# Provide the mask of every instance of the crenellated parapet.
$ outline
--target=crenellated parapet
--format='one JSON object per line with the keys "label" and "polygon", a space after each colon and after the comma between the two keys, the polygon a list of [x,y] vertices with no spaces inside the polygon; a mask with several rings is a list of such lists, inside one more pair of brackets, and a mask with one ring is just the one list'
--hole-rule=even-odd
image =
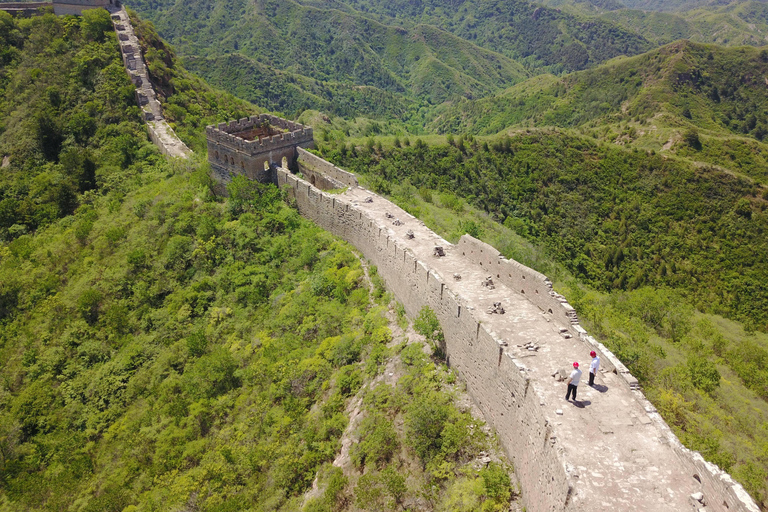
{"label": "crenellated parapet", "polygon": [[[325,229],[354,245],[371,263],[410,317],[415,318],[425,306],[432,309],[440,322],[445,338],[446,362],[459,374],[474,402],[494,429],[520,480],[527,510],[539,512],[583,512],[595,510],[624,510],[636,512],[706,511],[711,512],[760,512],[756,502],[726,472],[684,447],[643,393],[636,380],[612,352],[588,334],[578,321],[575,309],[554,290],[548,277],[518,262],[505,258],[492,246],[465,234],[455,246],[428,229],[423,222],[381,197],[358,186],[347,186],[343,192],[328,193],[313,186],[312,174],[302,172],[306,179],[283,168],[276,168],[276,181],[294,200],[299,212]],[[592,349],[601,357],[600,373],[592,388],[582,378],[577,403],[564,400],[565,382],[575,360],[588,367]],[[327,178],[350,179],[342,171],[312,154],[303,154],[299,163]]]}
{"label": "crenellated parapet", "polygon": [[[313,143],[313,132],[312,128],[271,115],[262,114],[260,115],[207,127],[206,134],[208,141],[234,149],[253,156],[271,149],[289,146],[298,146],[305,147]],[[265,125],[278,128],[281,132],[250,140],[240,135],[247,133],[256,127]]]}
{"label": "crenellated parapet", "polygon": [[277,182],[272,167],[281,165],[283,158],[287,161],[289,168],[297,170],[298,148],[314,148],[313,129],[309,127],[273,115],[261,114],[212,126],[206,128],[209,161],[214,179],[222,185],[226,185],[235,175],[243,175],[251,179],[263,182]]}

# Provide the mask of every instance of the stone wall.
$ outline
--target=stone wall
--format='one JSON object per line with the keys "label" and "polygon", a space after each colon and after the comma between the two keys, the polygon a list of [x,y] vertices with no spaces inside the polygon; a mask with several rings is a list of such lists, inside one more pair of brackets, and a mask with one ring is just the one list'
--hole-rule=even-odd
{"label": "stone wall", "polygon": [[53,4],[50,2],[36,2],[22,3],[16,2],[0,3],[0,10],[7,12],[13,16],[20,17],[27,17],[36,16],[51,8]]}
{"label": "stone wall", "polygon": [[410,316],[415,317],[424,305],[435,310],[445,334],[446,348],[450,363],[466,383],[469,392],[484,414],[489,424],[495,428],[527,494],[536,497],[536,507],[529,510],[554,511],[568,510],[569,483],[562,454],[548,440],[550,433],[532,386],[521,365],[511,356],[503,351],[505,343],[497,339],[480,324],[470,310],[462,307],[463,300],[451,291],[450,284],[442,281],[425,262],[417,260],[413,253],[400,247],[388,236],[386,227],[377,224],[361,210],[334,196],[318,190],[305,181],[283,169],[277,169],[278,186],[288,186],[301,214],[337,236],[355,245],[377,268],[379,273]]}
{"label": "stone wall", "polygon": [[[355,175],[339,168],[302,148],[298,148],[298,168],[310,183],[323,190],[327,190],[333,188],[354,187],[358,186],[358,181]],[[325,186],[318,184],[323,182]]]}
{"label": "stone wall", "polygon": [[159,148],[162,154],[172,157],[187,158],[193,153],[177,136],[170,125],[165,121],[160,103],[150,81],[146,66],[142,57],[140,44],[134,32],[128,15],[124,8],[117,10],[113,8],[111,16],[113,24],[118,40],[125,68],[132,82],[136,88],[136,102],[142,110],[142,116],[147,124],[147,129],[150,140]]}
{"label": "stone wall", "polygon": [[187,158],[193,153],[176,135],[171,126],[163,119],[156,121],[147,121],[147,128],[150,139],[159,149],[164,156],[173,157]]}
{"label": "stone wall", "polygon": [[[284,168],[278,168],[275,173],[278,185],[286,188],[295,200],[300,213],[330,232],[354,245],[375,265],[388,287],[413,319],[425,305],[434,310],[445,334],[447,359],[467,385],[467,390],[499,437],[525,492],[527,506],[529,511],[572,512],[585,510],[572,499],[573,491],[566,458],[559,445],[549,442],[556,427],[549,422],[542,411],[543,402],[537,391],[537,383],[531,381],[523,364],[505,350],[506,342],[498,339],[480,323],[465,299],[453,292],[451,283],[444,282],[426,262],[418,260],[409,249],[398,246],[386,225],[380,225],[362,209],[337,196],[322,192]],[[507,260],[489,245],[465,235],[456,246],[466,258],[488,269],[488,274],[521,293],[548,315],[561,320],[560,325],[570,325],[569,334],[585,341],[600,354],[604,368],[620,375],[634,398],[645,410],[681,462],[685,472],[701,483],[707,511],[758,512],[758,507],[740,484],[734,482],[728,474],[703,459],[700,454],[685,448],[639,389],[636,381],[616,357],[581,328],[572,307],[552,289],[550,281],[543,275],[514,261]]]}
{"label": "stone wall", "polygon": [[53,0],[54,13],[57,15],[81,15],[84,10],[98,8],[107,8],[114,5],[116,6],[119,2],[113,2],[113,0]]}

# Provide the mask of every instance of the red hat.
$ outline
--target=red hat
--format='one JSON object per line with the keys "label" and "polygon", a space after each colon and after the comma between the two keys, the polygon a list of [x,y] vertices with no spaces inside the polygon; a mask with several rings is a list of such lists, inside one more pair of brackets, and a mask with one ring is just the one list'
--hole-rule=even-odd
{"label": "red hat", "polygon": [[590,354],[590,356],[594,358],[595,356],[596,358],[596,353],[595,351],[591,351]]}
{"label": "red hat", "polygon": [[573,365],[574,368],[578,368],[579,367],[579,363],[578,362],[574,362]]}

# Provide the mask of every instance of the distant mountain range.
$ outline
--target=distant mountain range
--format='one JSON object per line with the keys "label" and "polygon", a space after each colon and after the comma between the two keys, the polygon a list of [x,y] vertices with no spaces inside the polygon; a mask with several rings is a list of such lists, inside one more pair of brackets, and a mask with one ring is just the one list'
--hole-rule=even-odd
{"label": "distant mountain range", "polygon": [[[768,96],[765,91],[768,74],[768,51],[749,47],[731,48],[687,42],[678,42],[642,55],[613,61],[594,69],[559,77],[549,75],[537,77],[509,89],[502,94],[476,101],[460,101],[443,106],[431,129],[438,131],[491,134],[516,126],[553,126],[581,129],[609,142],[656,150],[668,150],[697,160],[719,165],[764,183],[768,182],[768,147],[762,142],[768,135]],[[705,142],[702,147],[692,148],[682,140],[681,133],[697,129]]]}

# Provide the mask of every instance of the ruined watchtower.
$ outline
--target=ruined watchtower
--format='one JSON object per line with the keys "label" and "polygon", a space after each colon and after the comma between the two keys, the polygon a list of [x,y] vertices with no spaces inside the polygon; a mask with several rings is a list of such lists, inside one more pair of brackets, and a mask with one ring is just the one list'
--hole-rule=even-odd
{"label": "ruined watchtower", "polygon": [[119,6],[119,0],[53,0],[53,7],[55,15],[82,15],[83,10],[98,8],[103,8],[107,9],[111,6]]}
{"label": "ruined watchtower", "polygon": [[261,115],[206,127],[208,158],[214,179],[224,185],[237,175],[243,174],[250,179],[262,182],[277,182],[274,170],[274,165],[279,165],[285,157],[291,170],[297,170],[298,148],[313,148],[314,144],[312,128],[271,115]]}
{"label": "ruined watchtower", "polygon": [[28,17],[40,15],[52,7],[55,15],[82,15],[82,12],[89,9],[102,8],[109,10],[120,6],[120,0],[50,0],[49,1],[31,2],[5,2],[0,4],[0,9],[9,13],[14,16]]}

